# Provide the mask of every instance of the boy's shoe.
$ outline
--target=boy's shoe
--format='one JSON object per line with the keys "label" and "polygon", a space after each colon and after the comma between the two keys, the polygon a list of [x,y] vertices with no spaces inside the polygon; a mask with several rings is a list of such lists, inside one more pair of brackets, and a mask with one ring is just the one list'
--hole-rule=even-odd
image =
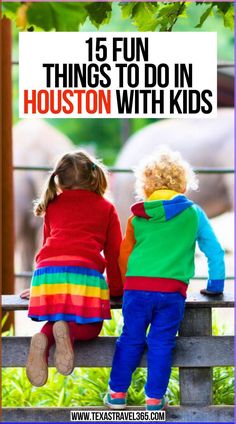
{"label": "boy's shoe", "polygon": [[65,321],[57,321],[53,326],[53,333],[55,340],[56,348],[55,346],[54,362],[56,369],[63,375],[68,375],[72,373],[74,368],[74,356],[73,345],[72,347],[69,331],[69,327]]}
{"label": "boy's shoe", "polygon": [[200,292],[201,294],[209,296],[218,296],[223,294],[222,290],[221,292],[210,291],[206,289],[201,289]]}
{"label": "boy's shoe", "polygon": [[104,399],[104,404],[110,408],[113,409],[125,409],[127,406],[127,393],[123,392],[114,392],[110,390],[105,396]]}
{"label": "boy's shoe", "polygon": [[37,333],[32,337],[30,347],[29,353],[26,365],[26,373],[28,378],[32,385],[38,387],[43,386],[47,382],[48,376],[48,367],[46,355],[47,352],[48,340],[46,335],[42,333]]}
{"label": "boy's shoe", "polygon": [[164,410],[167,408],[168,404],[168,403],[165,397],[161,398],[163,399],[150,398],[146,397],[146,410],[153,411]]}

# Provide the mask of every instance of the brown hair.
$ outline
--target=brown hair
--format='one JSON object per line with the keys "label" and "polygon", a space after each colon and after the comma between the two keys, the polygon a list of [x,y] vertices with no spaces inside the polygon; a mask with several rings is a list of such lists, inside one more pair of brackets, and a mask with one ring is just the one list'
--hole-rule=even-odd
{"label": "brown hair", "polygon": [[[54,170],[48,179],[45,190],[43,192],[40,200],[35,202],[34,212],[36,216],[42,216],[46,211],[46,209],[50,201],[54,200],[60,190],[71,189],[80,189],[89,190],[103,196],[107,188],[107,171],[104,165],[98,160],[96,160],[85,152],[80,151],[65,154],[58,162]],[[55,181],[55,177],[57,178],[57,182]]]}

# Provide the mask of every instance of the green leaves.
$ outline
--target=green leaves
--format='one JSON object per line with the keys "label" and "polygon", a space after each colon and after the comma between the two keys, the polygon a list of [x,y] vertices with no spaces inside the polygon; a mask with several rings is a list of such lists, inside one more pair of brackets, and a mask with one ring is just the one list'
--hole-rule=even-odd
{"label": "green leaves", "polygon": [[32,3],[27,12],[27,16],[28,24],[35,26],[44,30],[45,31],[49,31],[53,30],[60,31],[78,31],[81,25],[83,25],[88,15],[83,3],[52,3]]}
{"label": "green leaves", "polygon": [[[54,27],[56,31],[78,31],[81,25],[83,25],[87,17],[87,14],[84,8],[81,4],[69,3],[68,4],[62,3],[51,3],[52,9],[52,18],[54,18],[53,23],[54,21]],[[34,7],[36,4],[34,2]],[[40,3],[43,5],[45,3]]]}
{"label": "green leaves", "polygon": [[215,368],[213,371],[213,394],[214,404],[219,405],[223,404],[228,405],[233,405],[234,403],[234,371],[233,367],[227,367],[223,368],[219,367],[220,368]]}
{"label": "green leaves", "polygon": [[56,17],[53,12],[53,7],[49,4],[45,3],[41,3],[35,4],[35,3],[30,6],[26,12],[26,16],[28,25],[34,25],[39,28],[40,28],[45,31],[49,31],[53,28],[55,28],[54,20],[55,21],[56,21]]}
{"label": "green leaves", "polygon": [[104,3],[91,3],[87,5],[86,3],[85,8],[89,16],[89,18],[92,24],[97,28],[99,28],[101,24],[102,25],[109,23],[111,17],[112,7],[111,3],[106,2]]}
{"label": "green leaves", "polygon": [[222,11],[219,4],[218,5],[218,12],[223,18],[224,22],[224,26],[230,28],[233,32],[234,28],[234,6],[232,5],[226,4],[229,5],[229,6],[225,12]]}
{"label": "green leaves", "polygon": [[187,6],[185,2],[169,3],[170,4],[155,2],[144,2],[142,3],[121,3],[120,6],[122,9],[122,16],[125,18],[130,18],[137,27],[139,31],[155,31],[157,28],[161,31],[171,31],[173,26],[179,17],[183,17]]}
{"label": "green leaves", "polygon": [[222,18],[223,18],[224,26],[230,28],[233,32],[234,28],[234,6],[232,2],[211,2],[210,5],[201,16],[198,24],[195,28],[201,28],[204,23],[207,19],[208,17],[214,13]]}
{"label": "green leaves", "polygon": [[205,11],[200,18],[200,20],[198,24],[195,28],[201,28],[204,23],[210,15],[213,15],[213,11],[214,12],[223,19],[225,28],[230,28],[233,32],[234,28],[234,6],[232,2],[213,2]]}
{"label": "green leaves", "polygon": [[112,4],[108,2],[102,3],[96,3],[92,2],[87,3],[61,2],[63,3],[47,2],[42,3],[40,2],[27,4],[15,3],[5,3],[3,5],[3,14],[12,19],[16,19],[17,26],[23,29],[27,29],[31,26],[46,31],[56,30],[57,31],[78,31],[85,22],[89,18],[91,22],[97,29],[101,25],[108,23],[111,17]]}
{"label": "green leaves", "polygon": [[[98,29],[109,22],[112,16],[112,2],[61,2],[43,2],[19,3],[3,2],[3,14],[16,21],[17,26],[23,30],[32,29],[47,31],[78,31],[86,20],[90,20],[93,26]],[[182,18],[188,18],[188,11],[192,2],[175,2],[171,3],[157,2],[123,2],[118,4],[121,9],[123,19],[128,19],[132,21],[139,31],[171,31],[178,20]],[[203,12],[196,28],[201,28],[210,15],[214,13],[223,19],[224,26],[233,30],[234,24],[234,9],[233,2],[211,2],[207,3],[201,2],[195,4],[195,7],[203,7]]]}
{"label": "green leaves", "polygon": [[9,18],[14,19],[15,15],[17,12],[17,11],[21,5],[21,3],[19,2],[9,3],[3,2],[2,5],[2,11],[3,15],[4,15]]}
{"label": "green leaves", "polygon": [[145,2],[141,3],[119,3],[122,10],[122,16],[125,18],[129,18],[137,27],[139,31],[153,31],[157,28],[156,14],[159,7],[157,3],[148,2],[148,3]]}
{"label": "green leaves", "polygon": [[212,4],[211,6],[207,8],[205,12],[204,12],[200,18],[199,24],[195,26],[197,27],[194,28],[201,28],[204,23],[208,17],[212,12],[212,10],[214,6]]}
{"label": "green leaves", "polygon": [[180,17],[182,17],[186,16],[186,10],[187,6],[185,2],[178,2],[176,3],[162,6],[162,7],[157,16],[158,24],[159,26],[160,24],[160,31],[171,31],[174,25]]}

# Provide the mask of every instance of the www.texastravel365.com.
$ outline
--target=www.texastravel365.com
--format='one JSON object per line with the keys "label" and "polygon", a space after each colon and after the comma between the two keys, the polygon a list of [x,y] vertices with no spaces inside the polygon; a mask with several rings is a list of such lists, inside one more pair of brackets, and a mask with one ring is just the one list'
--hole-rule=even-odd
{"label": "www.texastravel365.com", "polygon": [[166,411],[112,411],[108,411],[70,411],[70,420],[75,422],[98,421],[108,422],[117,421],[133,422],[138,421],[166,421]]}

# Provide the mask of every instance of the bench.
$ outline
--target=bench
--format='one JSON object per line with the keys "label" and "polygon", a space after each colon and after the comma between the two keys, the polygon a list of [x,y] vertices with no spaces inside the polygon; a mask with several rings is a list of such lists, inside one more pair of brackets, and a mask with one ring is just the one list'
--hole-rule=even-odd
{"label": "bench", "polygon": [[[189,295],[186,302],[185,314],[177,340],[174,355],[173,366],[179,367],[180,389],[180,406],[173,406],[168,408],[167,417],[167,422],[234,422],[233,406],[212,406],[212,375],[213,367],[220,366],[233,366],[234,362],[233,354],[234,350],[233,336],[212,336],[212,308],[234,308],[233,294],[229,293],[213,298],[205,297],[198,293]],[[75,367],[107,367],[111,366],[116,337],[98,337],[97,339],[87,342],[80,342],[79,349],[75,347]],[[70,422],[70,408],[28,408],[3,408],[3,422],[30,422],[34,421],[49,422]],[[2,344],[2,367],[24,367],[25,365],[31,337],[3,337]],[[27,310],[28,301],[20,299],[19,296],[11,295],[2,297],[2,307],[4,311]],[[101,410],[105,407],[79,407],[72,410]],[[111,302],[112,309],[120,309],[122,305],[118,302]],[[146,367],[146,357],[144,353],[140,366]],[[52,366],[53,348],[49,358],[49,366]],[[137,408],[144,409],[142,406]],[[137,409],[130,407],[129,409]]]}

